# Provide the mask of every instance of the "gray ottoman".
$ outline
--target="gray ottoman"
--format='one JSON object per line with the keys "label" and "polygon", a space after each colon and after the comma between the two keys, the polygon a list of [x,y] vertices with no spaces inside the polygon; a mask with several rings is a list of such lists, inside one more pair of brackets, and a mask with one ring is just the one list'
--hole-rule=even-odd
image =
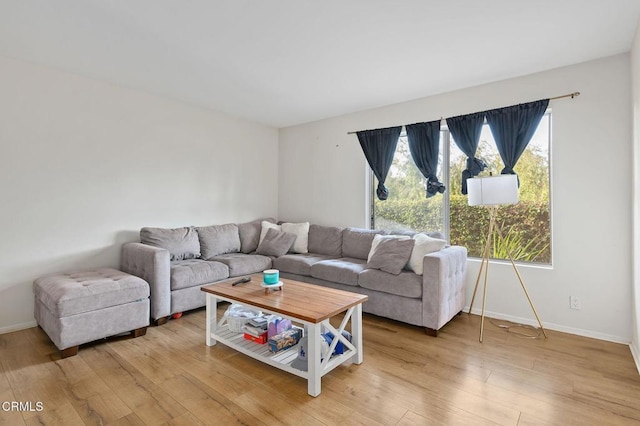
{"label": "gray ottoman", "polygon": [[94,270],[52,274],[41,277],[34,281],[35,304],[35,318],[38,324],[47,334],[61,352],[62,359],[77,354],[79,345],[107,337],[129,332],[134,337],[144,335],[149,324],[150,313],[149,306],[149,284],[142,279],[115,269],[101,268]]}

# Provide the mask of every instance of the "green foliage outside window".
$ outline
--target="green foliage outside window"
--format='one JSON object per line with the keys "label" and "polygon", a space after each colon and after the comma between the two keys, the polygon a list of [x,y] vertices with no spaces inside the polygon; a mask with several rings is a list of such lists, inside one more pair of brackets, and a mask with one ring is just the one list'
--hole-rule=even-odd
{"label": "green foliage outside window", "polygon": [[[500,207],[498,220],[502,225],[507,243],[511,242],[510,249],[515,260],[545,263],[551,263],[549,219],[549,210],[548,203],[540,202],[521,201],[516,205]],[[417,231],[428,231],[441,230],[441,207],[425,200],[406,201],[402,200],[388,200],[376,204],[376,228],[389,229],[411,229]],[[450,244],[466,246],[470,256],[481,258],[489,225],[489,217],[487,208],[468,206],[466,196],[451,197],[450,210]],[[506,247],[499,247],[491,254],[493,258],[507,259]]]}
{"label": "green foliage outside window", "polygon": [[[549,212],[548,203],[522,201],[515,205],[500,207],[498,211],[498,220],[503,230],[505,239],[515,260],[545,263],[551,263],[549,219]],[[489,214],[486,208],[468,206],[466,200],[461,197],[456,197],[451,203],[451,227],[450,236],[451,244],[467,246],[469,256],[482,257],[489,224]],[[491,254],[492,258],[507,259],[507,247],[499,244]]]}

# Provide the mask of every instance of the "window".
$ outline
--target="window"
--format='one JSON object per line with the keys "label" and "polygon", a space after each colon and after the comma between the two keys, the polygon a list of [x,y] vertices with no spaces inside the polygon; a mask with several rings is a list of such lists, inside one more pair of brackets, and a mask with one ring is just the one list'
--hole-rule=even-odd
{"label": "window", "polygon": [[[424,178],[411,159],[405,133],[401,135],[391,169],[385,183],[390,193],[388,200],[379,202],[372,191],[371,222],[373,228],[392,230],[439,231],[448,237],[452,244],[463,245],[469,250],[469,256],[481,257],[488,224],[488,212],[483,208],[467,206],[467,196],[461,194],[461,173],[466,163],[466,156],[458,149],[446,128],[441,131],[438,178],[447,184],[447,192],[425,199]],[[550,164],[551,112],[546,112],[537,130],[515,168],[520,180],[520,201],[517,205],[501,207],[499,219],[504,224],[505,245],[499,244],[492,254],[493,258],[505,260],[507,247],[517,261],[551,265],[550,178]],[[485,123],[476,155],[488,164],[488,168],[480,175],[499,174],[503,166],[489,127]],[[372,189],[377,184],[372,176]]]}

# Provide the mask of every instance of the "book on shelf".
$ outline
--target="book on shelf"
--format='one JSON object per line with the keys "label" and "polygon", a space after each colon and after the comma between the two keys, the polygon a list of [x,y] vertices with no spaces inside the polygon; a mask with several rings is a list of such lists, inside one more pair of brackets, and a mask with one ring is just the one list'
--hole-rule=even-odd
{"label": "book on shelf", "polygon": [[243,334],[244,339],[252,341],[256,343],[263,344],[267,343],[267,335],[266,331],[265,331],[262,336],[254,336],[250,334],[246,333]]}
{"label": "book on shelf", "polygon": [[253,326],[251,327],[259,328],[265,330],[267,330],[268,322],[267,318],[260,316],[258,317],[252,318],[249,322],[248,320],[248,325]]}
{"label": "book on shelf", "polygon": [[246,324],[241,328],[244,333],[252,335],[252,336],[259,337],[266,333],[266,329],[259,328],[251,326],[247,324]]}

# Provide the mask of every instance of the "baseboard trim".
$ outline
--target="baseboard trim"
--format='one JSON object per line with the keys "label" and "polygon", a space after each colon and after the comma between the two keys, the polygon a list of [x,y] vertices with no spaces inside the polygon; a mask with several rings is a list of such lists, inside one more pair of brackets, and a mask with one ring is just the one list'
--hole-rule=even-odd
{"label": "baseboard trim", "polygon": [[639,375],[640,373],[640,351],[632,342],[629,346],[637,368]]}
{"label": "baseboard trim", "polygon": [[[610,342],[631,345],[628,339],[623,337],[570,327],[542,321],[545,329],[557,331]],[[485,311],[485,316],[491,318],[513,322],[537,327],[538,324],[535,318],[522,318],[489,311]],[[471,313],[478,315],[482,313],[481,309],[474,309]],[[470,307],[466,306],[463,312],[468,312]]]}
{"label": "baseboard trim", "polygon": [[4,334],[22,330],[35,327],[37,326],[37,322],[35,320],[29,322],[11,325],[12,326],[4,327],[0,328],[0,334]]}

